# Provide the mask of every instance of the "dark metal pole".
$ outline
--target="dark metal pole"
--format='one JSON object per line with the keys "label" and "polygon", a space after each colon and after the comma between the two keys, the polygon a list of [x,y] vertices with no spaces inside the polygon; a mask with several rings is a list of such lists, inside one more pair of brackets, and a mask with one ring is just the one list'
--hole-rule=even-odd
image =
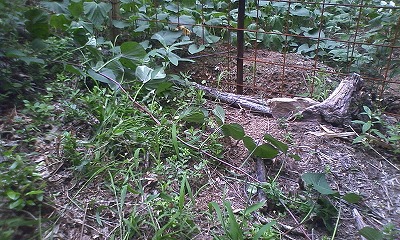
{"label": "dark metal pole", "polygon": [[237,75],[236,86],[237,94],[243,94],[243,67],[244,45],[244,29],[245,7],[245,0],[239,0],[238,13],[238,20],[237,41]]}

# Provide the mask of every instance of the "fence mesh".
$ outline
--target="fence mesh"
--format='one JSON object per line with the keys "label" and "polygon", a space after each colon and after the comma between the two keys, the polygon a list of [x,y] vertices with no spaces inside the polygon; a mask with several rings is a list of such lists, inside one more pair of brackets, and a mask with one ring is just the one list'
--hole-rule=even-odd
{"label": "fence mesh", "polygon": [[138,28],[148,28],[164,37],[167,42],[171,33],[185,40],[190,40],[194,42],[186,49],[192,54],[182,55],[185,59],[195,60],[195,63],[183,62],[176,69],[191,76],[194,80],[226,91],[257,95],[262,97],[291,96],[310,96],[323,99],[338,83],[347,74],[357,72],[367,81],[366,88],[377,99],[389,94],[399,98],[400,82],[399,78],[400,72],[400,8],[393,1],[359,0],[294,1],[290,0],[268,1],[257,0],[253,1],[237,0],[218,1],[212,0],[185,1],[154,1],[154,14],[151,18],[146,14],[140,14],[140,8],[135,20]]}

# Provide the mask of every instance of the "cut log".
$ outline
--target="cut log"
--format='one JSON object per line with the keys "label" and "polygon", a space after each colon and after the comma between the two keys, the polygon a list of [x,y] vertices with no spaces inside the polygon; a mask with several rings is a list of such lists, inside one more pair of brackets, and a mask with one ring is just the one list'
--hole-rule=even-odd
{"label": "cut log", "polygon": [[203,90],[206,96],[211,98],[216,99],[229,104],[235,107],[238,107],[248,109],[252,112],[255,113],[268,116],[268,117],[272,117],[271,110],[266,101],[248,96],[242,95],[238,95],[236,94],[223,92],[218,90],[195,83],[192,84],[198,89]]}
{"label": "cut log", "polygon": [[303,119],[321,119],[325,121],[334,125],[341,125],[347,121],[351,118],[350,113],[350,107],[352,103],[355,99],[356,94],[361,88],[363,81],[359,74],[353,74],[352,75],[343,80],[330,96],[322,102],[312,106],[308,107],[302,111],[300,111],[301,116],[303,116]]}

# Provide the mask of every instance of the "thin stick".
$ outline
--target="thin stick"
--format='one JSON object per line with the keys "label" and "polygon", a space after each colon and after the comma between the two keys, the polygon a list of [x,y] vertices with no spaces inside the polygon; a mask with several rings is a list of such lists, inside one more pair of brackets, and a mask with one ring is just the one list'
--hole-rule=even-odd
{"label": "thin stick", "polygon": [[84,214],[82,222],[82,225],[80,235],[80,239],[83,239],[83,236],[85,224],[87,212],[88,207],[88,203],[86,203]]}

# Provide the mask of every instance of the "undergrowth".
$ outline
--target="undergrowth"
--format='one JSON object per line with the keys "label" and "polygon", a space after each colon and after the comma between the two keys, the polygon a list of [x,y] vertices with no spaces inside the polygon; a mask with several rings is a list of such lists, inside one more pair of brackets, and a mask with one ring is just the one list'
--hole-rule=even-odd
{"label": "undergrowth", "polygon": [[[121,1],[122,19],[109,19],[113,6],[105,2],[82,1],[40,2],[40,7],[25,6],[23,1],[9,2],[0,0],[0,5],[8,10],[1,13],[0,48],[1,79],[0,106],[8,106],[1,119],[0,180],[1,239],[32,238],[50,238],[58,234],[68,215],[78,212],[82,216],[80,232],[69,238],[83,238],[84,234],[111,239],[190,239],[204,232],[204,226],[213,226],[207,233],[217,239],[276,239],[285,236],[277,225],[279,217],[295,212],[303,217],[301,223],[321,222],[333,239],[340,221],[340,200],[357,203],[360,196],[353,194],[340,195],[331,189],[325,178],[325,174],[307,173],[301,177],[308,187],[303,196],[286,196],[277,183],[278,174],[267,183],[261,183],[248,173],[224,160],[223,138],[234,139],[249,151],[248,159],[255,157],[270,159],[283,155],[299,160],[299,156],[291,153],[288,145],[267,133],[259,141],[246,134],[242,125],[226,122],[224,109],[220,106],[208,107],[203,92],[193,88],[190,83],[190,76],[169,74],[171,67],[185,61],[193,61],[183,56],[196,53],[225,37],[223,32],[211,32],[195,25],[191,30],[184,26],[171,29],[167,24],[139,21],[148,13],[160,15],[159,9],[131,1]],[[210,183],[209,172],[222,168],[237,171],[248,179],[245,183],[251,186],[251,193],[260,188],[269,198],[268,204],[277,214],[275,219],[262,218],[262,208],[266,202],[254,203],[250,197],[246,200],[246,209],[235,209],[227,197],[222,195],[222,203],[208,202],[208,211],[199,212],[196,199]],[[390,143],[398,137],[397,128],[387,128],[388,135],[381,135],[374,128],[378,117],[366,111],[369,119],[362,123],[363,135],[374,134]],[[176,20],[176,5],[169,0],[159,8],[168,12],[162,17]],[[261,34],[263,44],[282,49],[284,40]],[[310,79],[319,82],[321,88],[316,89],[318,99],[325,98],[329,91],[321,77]],[[304,20],[298,13],[312,13],[300,5],[295,5],[290,18]],[[106,39],[116,28],[131,29],[132,36],[121,35]],[[214,13],[205,17],[222,24],[227,16]],[[214,2],[208,7],[219,11],[227,7],[226,2]],[[293,50],[304,52],[309,50],[308,43],[293,45]],[[289,7],[268,3],[268,13]],[[184,13],[191,14],[194,2],[184,1]],[[201,15],[181,16],[184,22],[192,23]],[[372,229],[366,229],[367,233],[394,234],[388,226],[387,233]],[[341,56],[339,45],[325,54]],[[291,26],[305,34],[315,34],[314,30]],[[259,41],[249,34],[248,41]],[[53,177],[60,177],[60,183],[53,181]],[[233,181],[245,181],[236,176]],[[42,208],[51,205],[51,210]],[[390,30],[393,25],[386,22]],[[248,28],[259,28],[250,24]],[[249,13],[248,20],[254,17]]]}

